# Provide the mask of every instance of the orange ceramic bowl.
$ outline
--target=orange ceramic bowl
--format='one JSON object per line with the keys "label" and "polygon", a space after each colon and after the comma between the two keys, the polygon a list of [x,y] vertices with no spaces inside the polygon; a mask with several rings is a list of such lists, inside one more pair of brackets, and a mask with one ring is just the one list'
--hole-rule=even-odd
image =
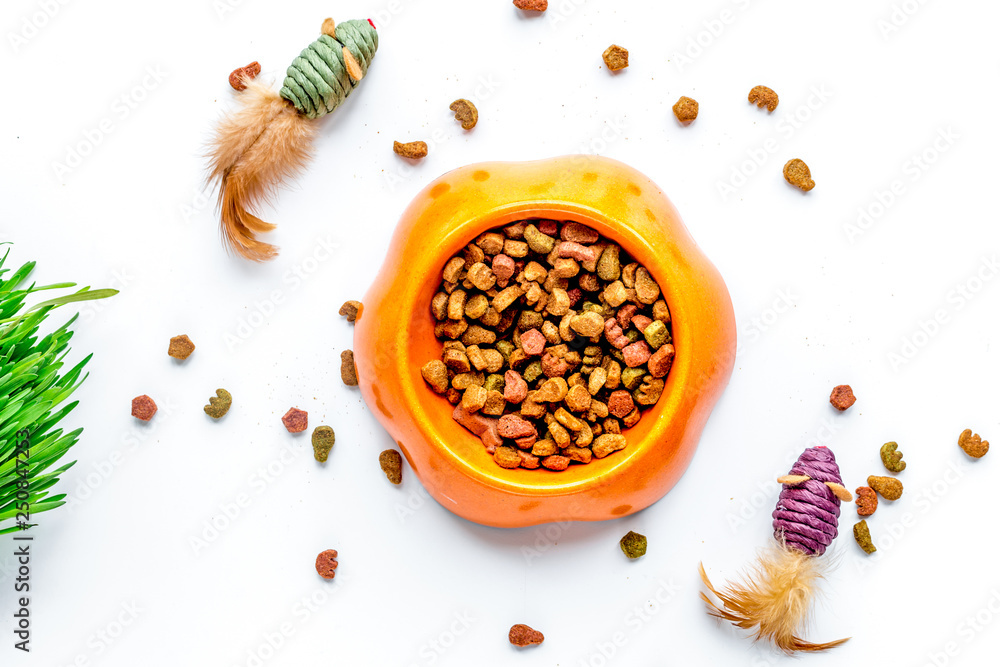
{"label": "orange ceramic bowl", "polygon": [[[354,350],[361,391],[370,409],[395,440],[427,491],[447,509],[472,521],[491,526],[516,527],[565,520],[600,520],[627,515],[657,502],[679,480],[691,460],[707,418],[731,376],[735,358],[736,329],[731,301],[722,277],[694,243],[670,201],[648,177],[619,162],[595,156],[568,156],[524,163],[484,163],[459,168],[438,178],[419,193],[402,215],[381,270],[366,296],[355,326]],[[443,265],[478,235],[495,227],[526,218],[573,220],[588,225],[619,244],[652,272],[671,311],[676,356],[659,402],[644,412],[639,424],[624,431],[629,445],[622,451],[561,471],[500,468],[486,451],[481,440],[451,419],[453,406],[425,385],[419,369],[429,360],[440,358],[441,342],[434,337],[430,302],[439,284]]]}

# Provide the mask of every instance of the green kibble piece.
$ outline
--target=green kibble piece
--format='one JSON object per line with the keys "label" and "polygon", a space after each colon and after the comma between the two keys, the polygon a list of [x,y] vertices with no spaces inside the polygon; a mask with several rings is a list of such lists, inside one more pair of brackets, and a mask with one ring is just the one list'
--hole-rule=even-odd
{"label": "green kibble piece", "polygon": [[880,456],[884,466],[889,471],[897,473],[902,472],[906,467],[906,463],[902,460],[903,454],[896,450],[898,446],[896,442],[887,442],[881,447]]}
{"label": "green kibble piece", "polygon": [[615,245],[610,245],[605,248],[600,257],[596,266],[596,271],[599,277],[605,281],[616,281],[620,276],[620,270],[619,247]]}
{"label": "green kibble piece", "polygon": [[631,343],[637,342],[642,336],[638,330],[629,328],[629,330],[624,333],[625,336],[629,341]]}
{"label": "green kibble piece", "polygon": [[872,540],[866,520],[863,520],[854,525],[853,530],[855,539],[858,545],[869,555],[873,553],[877,550]]}
{"label": "green kibble piece", "polygon": [[524,228],[524,239],[532,250],[537,253],[545,255],[549,254],[555,248],[555,239],[540,232],[536,226],[529,224]]}
{"label": "green kibble piece", "polygon": [[588,301],[587,301],[582,304],[582,309],[584,312],[589,311],[597,313],[603,315],[604,309],[600,304]]}
{"label": "green kibble piece", "polygon": [[512,341],[508,340],[500,340],[496,342],[494,347],[501,353],[504,358],[505,362],[509,360],[510,355],[516,348]]}
{"label": "green kibble piece", "polygon": [[331,426],[322,425],[315,428],[311,438],[315,459],[320,462],[325,463],[335,442],[335,433]]}
{"label": "green kibble piece", "polygon": [[226,390],[221,388],[216,391],[217,396],[210,397],[209,404],[204,406],[205,413],[216,420],[220,419],[228,413],[232,403],[232,395]]}
{"label": "green kibble piece", "polygon": [[505,380],[503,375],[497,374],[490,374],[486,379],[483,386],[488,391],[496,391],[503,392],[505,385]]}
{"label": "green kibble piece", "polygon": [[669,333],[664,323],[655,319],[654,321],[647,326],[643,334],[647,342],[654,350],[659,348],[668,342],[669,337]]}
{"label": "green kibble piece", "polygon": [[620,541],[620,546],[624,554],[630,559],[636,559],[645,555],[647,550],[647,538],[643,535],[630,530]]}
{"label": "green kibble piece", "polygon": [[529,383],[533,382],[542,375],[543,371],[542,366],[540,361],[534,361],[527,366],[522,374],[524,380]]}
{"label": "green kibble piece", "polygon": [[625,368],[621,373],[621,382],[629,391],[633,390],[640,385],[642,379],[646,373],[645,369],[641,367],[635,368]]}

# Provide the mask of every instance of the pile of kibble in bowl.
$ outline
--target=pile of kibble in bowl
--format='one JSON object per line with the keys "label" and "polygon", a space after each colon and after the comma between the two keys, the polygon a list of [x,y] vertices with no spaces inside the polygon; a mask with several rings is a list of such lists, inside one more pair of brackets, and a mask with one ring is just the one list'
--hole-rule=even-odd
{"label": "pile of kibble in bowl", "polygon": [[616,244],[585,225],[570,221],[524,220],[484,233],[447,262],[442,271],[442,281],[430,304],[437,337],[443,341],[441,359],[427,362],[420,371],[427,385],[454,405],[453,418],[479,437],[497,464],[505,468],[564,470],[572,463],[585,464],[626,448],[625,430],[640,421],[642,410],[657,403],[674,358],[669,309],[653,276]]}

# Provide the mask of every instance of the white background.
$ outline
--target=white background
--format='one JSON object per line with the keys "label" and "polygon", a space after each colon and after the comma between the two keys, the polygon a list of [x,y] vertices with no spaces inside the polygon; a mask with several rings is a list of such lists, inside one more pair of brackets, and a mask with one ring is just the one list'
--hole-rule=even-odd
{"label": "white background", "polygon": [[[562,0],[541,17],[527,17],[505,1],[359,0],[348,2],[217,0],[140,3],[121,0],[7,0],[0,19],[4,104],[0,113],[0,233],[15,243],[10,266],[35,258],[39,283],[67,280],[123,290],[115,299],[82,309],[71,360],[96,353],[68,425],[86,427],[60,488],[73,504],[40,517],[32,549],[32,654],[13,650],[12,541],[0,538],[0,665],[586,665],[779,664],[788,660],[704,615],[696,566],[702,560],[720,585],[771,540],[769,515],[780,488],[773,481],[808,443],[833,447],[851,490],[881,470],[879,445],[896,439],[907,460],[904,497],[868,520],[880,552],[867,558],[850,538],[856,511],[845,505],[831,570],[806,638],[853,640],[809,664],[988,665],[1000,649],[1000,576],[996,569],[996,456],[972,462],[955,445],[964,427],[1000,440],[997,377],[997,176],[997,3],[861,0],[832,3],[749,0],[704,3]],[[667,193],[729,284],[741,333],[737,367],[686,476],[665,499],[637,515],[609,522],[503,530],[469,524],[430,501],[409,469],[398,489],[384,480],[377,453],[392,445],[357,394],[339,380],[339,352],[351,345],[352,330],[335,312],[344,299],[361,297],[374,278],[398,215],[419,188],[448,169],[483,160],[522,160],[590,151],[623,160],[651,176]],[[284,188],[264,217],[276,223],[281,256],[263,267],[227,257],[220,244],[203,154],[214,121],[235,104],[226,75],[254,59],[277,85],[291,59],[317,35],[324,17],[378,19],[381,45],[366,81],[319,132],[313,166]],[[325,467],[313,461],[307,435],[287,434],[278,419],[293,404],[336,430],[338,443]],[[807,160],[818,186],[805,196],[782,181],[781,168],[793,156]],[[545,632],[545,644],[522,652],[507,645],[507,629],[520,621]],[[468,134],[451,118],[447,105],[458,96],[476,100],[481,122]],[[326,547],[341,551],[341,571],[333,584],[317,578],[312,559]],[[412,168],[391,153],[392,140],[429,142],[431,155]],[[200,409],[218,386],[232,391],[235,407],[215,424]],[[649,535],[648,556],[628,563],[616,543],[630,529]],[[782,99],[774,115],[748,105],[746,92],[757,83],[772,86]],[[632,65],[620,75],[608,74],[599,56],[611,42],[628,47]],[[147,427],[128,416],[131,397],[153,395],[161,410]],[[698,121],[681,128],[669,110],[680,94],[701,102]],[[169,337],[188,333],[199,348],[183,365],[165,356]],[[851,383],[860,400],[844,415],[827,405],[831,387]],[[856,227],[860,208],[873,211],[866,228]]]}

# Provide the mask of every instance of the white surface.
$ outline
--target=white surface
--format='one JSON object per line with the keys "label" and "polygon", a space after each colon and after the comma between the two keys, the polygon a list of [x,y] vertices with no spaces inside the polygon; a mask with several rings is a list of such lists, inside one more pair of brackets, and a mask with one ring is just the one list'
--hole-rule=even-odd
{"label": "white surface", "polygon": [[[41,516],[33,548],[33,653],[13,651],[10,537],[0,538],[0,665],[246,665],[276,632],[291,631],[265,665],[578,665],[779,664],[787,660],[703,614],[696,568],[701,559],[719,584],[770,540],[769,515],[779,488],[771,481],[808,442],[833,446],[851,489],[879,470],[878,447],[896,439],[908,460],[903,500],[884,504],[870,522],[881,550],[866,559],[850,538],[855,511],[845,506],[833,569],[807,638],[855,637],[832,653],[807,658],[810,664],[988,665],[1000,649],[1000,576],[995,568],[996,454],[971,463],[954,443],[964,427],[999,440],[996,333],[1000,287],[993,265],[1000,242],[995,211],[997,125],[996,3],[724,1],[700,3],[552,0],[548,17],[525,18],[506,1],[278,2],[260,0],[153,3],[8,0],[3,9],[0,231],[16,243],[12,260],[38,259],[37,279],[123,288],[114,300],[84,309],[71,358],[96,353],[70,424],[86,427],[74,467],[60,483],[76,504]],[[522,160],[581,151],[598,152],[634,165],[661,185],[729,284],[742,334],[737,369],[685,478],[665,499],[638,515],[604,523],[497,531],[459,520],[428,499],[410,471],[399,489],[387,484],[376,454],[392,444],[354,391],[339,382],[339,352],[351,344],[352,329],[335,314],[344,299],[361,297],[373,278],[398,215],[425,182],[454,167],[486,159]],[[321,129],[313,167],[283,190],[264,218],[277,222],[281,257],[264,267],[226,257],[202,183],[204,146],[215,119],[233,105],[228,71],[255,59],[276,79],[328,16],[381,18],[381,46],[367,81]],[[338,442],[326,467],[314,464],[307,437],[286,434],[278,418],[294,404],[336,429]],[[898,178],[906,191],[852,244],[844,228]],[[807,160],[819,185],[805,196],[784,184],[780,167],[793,156]],[[54,166],[105,120],[110,129],[77,168],[57,176]],[[773,151],[736,194],[723,199],[717,187],[761,148]],[[508,626],[520,621],[544,631],[545,645],[518,654],[505,642]],[[236,404],[223,423],[211,423],[200,408],[219,385],[232,391]],[[778,90],[782,103],[772,116],[746,104],[746,91],[759,82]],[[480,126],[464,134],[447,109],[457,96],[477,101]],[[247,501],[225,530],[197,553],[190,543],[239,499]],[[318,580],[311,561],[329,546],[341,551],[341,571],[333,585]],[[430,142],[429,158],[411,169],[391,153],[392,140]],[[128,416],[129,399],[143,392],[155,397],[162,409],[148,428]],[[616,543],[630,528],[649,535],[649,554],[626,563]],[[630,49],[631,68],[612,77],[599,56],[613,41]],[[843,416],[826,404],[831,386],[852,383],[860,401]],[[168,337],[185,332],[199,347],[181,366],[164,355]],[[680,94],[702,103],[698,121],[682,129],[669,110]],[[949,129],[957,137],[926,171],[911,162]],[[10,34],[19,34],[51,4],[55,14],[15,51]],[[913,359],[894,368],[889,355],[915,336],[922,345]],[[912,12],[888,38],[879,31],[898,5]],[[970,300],[957,294],[981,270],[990,277]],[[264,323],[237,345],[226,342],[250,318]],[[925,340],[917,332],[940,309],[947,321]],[[692,63],[677,58],[692,39],[707,45]]]}

